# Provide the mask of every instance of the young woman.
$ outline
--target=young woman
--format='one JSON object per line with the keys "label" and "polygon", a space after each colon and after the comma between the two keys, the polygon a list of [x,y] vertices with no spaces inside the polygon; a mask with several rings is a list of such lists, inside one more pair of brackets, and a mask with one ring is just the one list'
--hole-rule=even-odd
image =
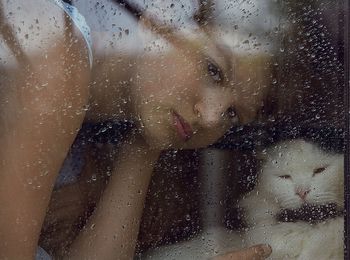
{"label": "young woman", "polygon": [[[135,61],[136,74],[133,81],[123,85],[122,70],[124,69],[117,56],[99,57],[93,55],[88,29],[77,10],[57,0],[15,0],[11,1],[1,0],[0,77],[0,183],[0,237],[0,259],[33,259],[37,252],[39,236],[56,179],[68,152],[83,122],[95,122],[107,120],[131,120],[136,127],[133,135],[121,148],[120,156],[115,158],[116,164],[102,197],[87,224],[72,244],[66,256],[73,259],[129,259],[133,256],[144,202],[154,163],[163,149],[174,148],[186,149],[204,147],[216,141],[233,124],[242,124],[252,121],[260,108],[266,90],[262,82],[256,83],[262,77],[258,72],[250,70],[247,64],[240,66],[239,58],[235,61],[207,37],[202,35],[195,40],[188,41],[185,37],[170,35],[164,36],[173,46],[170,51],[160,57],[144,55]],[[229,257],[252,254],[252,258],[267,255],[267,251],[257,247],[240,252],[232,253]],[[255,61],[263,66],[264,60]]]}

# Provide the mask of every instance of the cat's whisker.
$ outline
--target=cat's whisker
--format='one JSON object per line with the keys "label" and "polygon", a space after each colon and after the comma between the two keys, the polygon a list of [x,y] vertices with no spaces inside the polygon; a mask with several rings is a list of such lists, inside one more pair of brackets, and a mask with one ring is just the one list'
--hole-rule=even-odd
{"label": "cat's whisker", "polygon": [[316,195],[315,196],[331,195],[332,195],[335,193],[332,191],[321,191],[323,192]]}
{"label": "cat's whisker", "polygon": [[289,200],[296,200],[294,198],[290,196],[291,195],[286,193],[284,194],[279,195],[279,197],[282,198],[280,199],[284,201]]}
{"label": "cat's whisker", "polygon": [[326,204],[335,203],[338,207],[343,208],[344,204],[344,200],[340,198],[337,198],[333,196],[321,196],[323,197],[319,197],[312,200],[313,203],[318,204]]}
{"label": "cat's whisker", "polygon": [[321,204],[325,204],[334,203],[338,204],[341,200],[342,199],[338,198],[337,192],[331,191],[322,191],[322,193],[315,193],[317,194],[311,193],[310,195],[307,199],[309,203]]}
{"label": "cat's whisker", "polygon": [[284,202],[280,204],[283,206],[283,207],[288,209],[289,208],[295,208],[300,206],[301,205],[299,201],[294,198],[289,198],[289,199],[282,201]]}
{"label": "cat's whisker", "polygon": [[279,194],[279,197],[283,200],[289,200],[298,201],[299,199],[299,197],[295,195],[291,195],[290,193],[281,193],[283,194]]}
{"label": "cat's whisker", "polygon": [[336,199],[334,195],[335,194],[324,194],[320,195],[311,197],[315,200],[331,200]]}

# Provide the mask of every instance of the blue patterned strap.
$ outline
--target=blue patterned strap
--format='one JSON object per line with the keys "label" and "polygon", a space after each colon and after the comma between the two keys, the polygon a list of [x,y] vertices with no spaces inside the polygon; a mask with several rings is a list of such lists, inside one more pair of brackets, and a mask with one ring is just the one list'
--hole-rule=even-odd
{"label": "blue patterned strap", "polygon": [[93,62],[92,47],[92,43],[91,32],[89,27],[86,22],[85,18],[80,14],[77,8],[71,5],[60,0],[52,0],[52,1],[64,10],[69,16],[77,27],[81,32],[87,44],[89,59],[91,69]]}
{"label": "blue patterned strap", "polygon": [[53,258],[42,248],[38,246],[35,258],[35,260],[53,260]]}

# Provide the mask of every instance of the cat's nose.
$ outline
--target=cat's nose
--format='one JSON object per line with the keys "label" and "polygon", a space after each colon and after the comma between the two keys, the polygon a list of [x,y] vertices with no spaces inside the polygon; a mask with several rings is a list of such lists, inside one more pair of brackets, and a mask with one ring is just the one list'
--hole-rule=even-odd
{"label": "cat's nose", "polygon": [[296,195],[298,195],[302,200],[306,200],[305,199],[308,193],[310,193],[310,189],[297,189],[296,191]]}

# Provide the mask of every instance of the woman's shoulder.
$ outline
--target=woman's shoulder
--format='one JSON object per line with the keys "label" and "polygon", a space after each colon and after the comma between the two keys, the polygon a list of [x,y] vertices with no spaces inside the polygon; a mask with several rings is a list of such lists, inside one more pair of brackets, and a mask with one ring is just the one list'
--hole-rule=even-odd
{"label": "woman's shoulder", "polygon": [[8,1],[4,0],[0,0],[2,12],[2,19],[1,23],[9,26],[12,30],[16,43],[9,41],[9,37],[4,30],[1,31],[0,42],[1,47],[0,52],[0,58],[9,64],[17,62],[12,55],[10,45],[18,44],[25,54],[30,57],[35,57],[53,49],[60,49],[64,48],[64,43],[63,39],[68,40],[73,40],[81,38],[80,42],[82,46],[86,44],[83,39],[82,35],[67,34],[67,28],[70,18],[66,16],[66,12],[59,6],[55,0],[25,0],[27,1],[18,0]]}
{"label": "woman's shoulder", "polygon": [[64,36],[65,28],[65,20],[63,10],[56,5],[54,0],[25,0],[27,1],[16,0],[10,1],[0,0],[2,3],[2,11],[4,16],[5,22],[12,26],[18,40],[26,48],[42,47],[44,44],[48,46],[57,38]]}

